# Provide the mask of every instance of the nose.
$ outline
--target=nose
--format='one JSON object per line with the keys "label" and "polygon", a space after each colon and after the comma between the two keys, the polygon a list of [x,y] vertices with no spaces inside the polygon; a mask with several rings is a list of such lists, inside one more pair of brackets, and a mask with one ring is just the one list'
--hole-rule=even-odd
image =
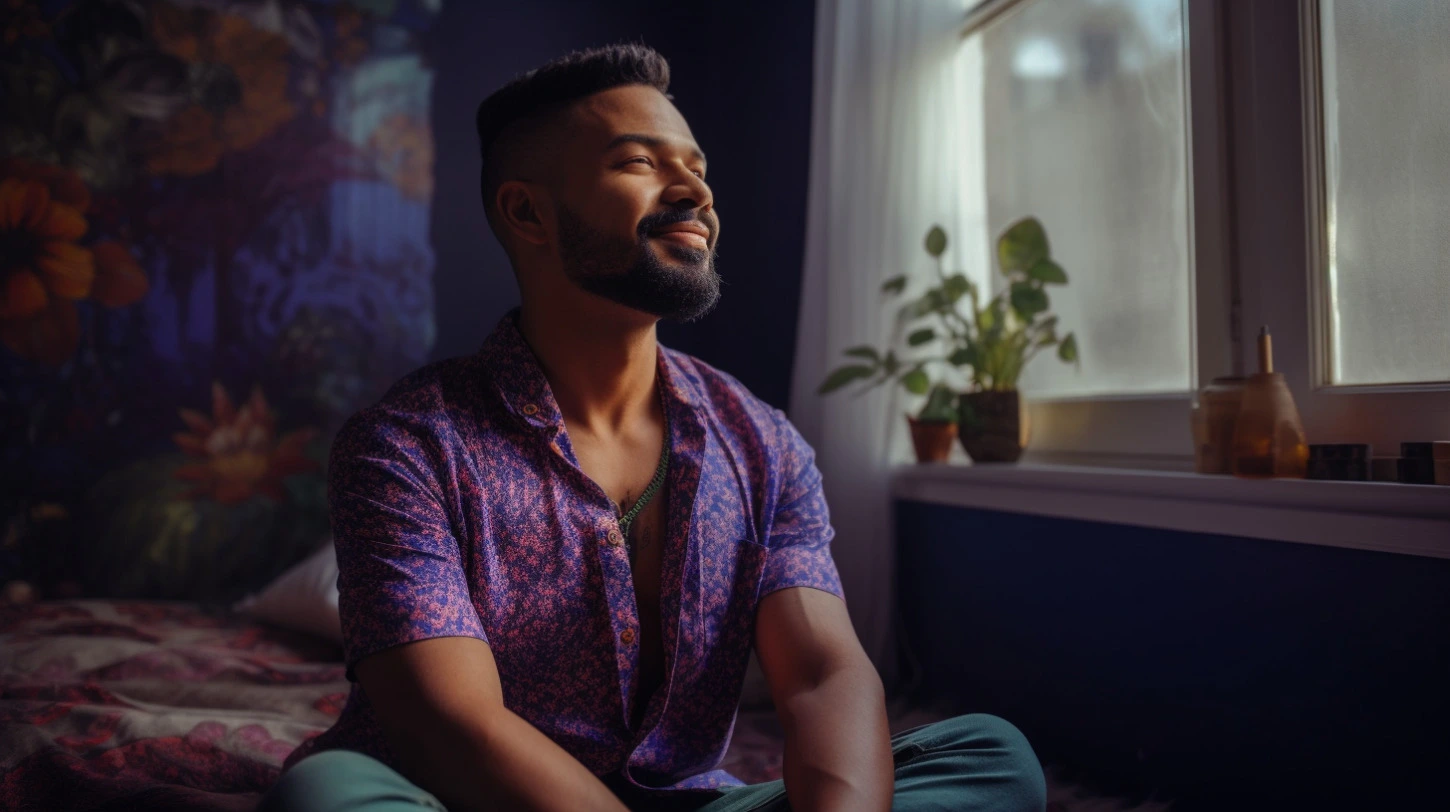
{"label": "nose", "polygon": [[689,209],[699,209],[702,215],[713,207],[713,194],[707,183],[691,171],[682,168],[678,170],[680,176],[664,191],[664,202],[674,208]]}

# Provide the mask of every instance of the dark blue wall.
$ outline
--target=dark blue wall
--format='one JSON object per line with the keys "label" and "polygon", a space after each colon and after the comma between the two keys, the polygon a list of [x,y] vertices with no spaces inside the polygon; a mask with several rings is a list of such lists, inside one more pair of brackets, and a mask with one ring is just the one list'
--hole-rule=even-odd
{"label": "dark blue wall", "polygon": [[661,325],[661,342],[699,357],[737,376],[756,394],[779,408],[787,406],[803,254],[808,159],[814,3],[687,4],[666,2],[572,2],[535,0],[525,3],[446,2],[428,45],[436,71],[433,111],[437,156],[432,238],[437,252],[436,290],[438,335],[434,358],[472,353],[504,312],[517,303],[517,291],[506,258],[487,228],[480,204],[477,182],[479,159],[472,117],[479,101],[509,78],[569,50],[626,39],[644,40],[672,62],[674,97],[710,159],[710,179],[722,220],[719,267],[726,285],[719,309],[695,325]]}
{"label": "dark blue wall", "polygon": [[962,710],[997,713],[1023,728],[1045,762],[1069,765],[1105,789],[1179,799],[1175,809],[1411,809],[1434,796],[1450,758],[1450,561],[961,509],[899,501],[896,510],[900,607],[909,645],[921,665],[920,695],[954,700]]}

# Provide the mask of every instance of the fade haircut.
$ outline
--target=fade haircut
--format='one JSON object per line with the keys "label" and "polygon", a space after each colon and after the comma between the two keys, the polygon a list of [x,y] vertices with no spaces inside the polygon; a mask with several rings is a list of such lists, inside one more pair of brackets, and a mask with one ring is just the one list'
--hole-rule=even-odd
{"label": "fade haircut", "polygon": [[616,87],[638,85],[653,87],[669,98],[670,68],[664,57],[644,44],[622,43],[569,53],[521,75],[486,98],[477,109],[476,122],[482,161],[481,190],[485,211],[492,229],[502,242],[494,204],[499,185],[509,179],[528,155],[528,148],[538,142],[543,129],[572,102]]}

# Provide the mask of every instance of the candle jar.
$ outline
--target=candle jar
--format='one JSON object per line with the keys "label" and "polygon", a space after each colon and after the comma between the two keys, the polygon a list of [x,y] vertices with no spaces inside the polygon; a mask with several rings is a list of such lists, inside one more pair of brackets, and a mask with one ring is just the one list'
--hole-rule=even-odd
{"label": "candle jar", "polygon": [[1219,377],[1214,379],[1201,390],[1192,410],[1192,425],[1195,449],[1195,471],[1206,474],[1230,474],[1232,445],[1235,426],[1240,411],[1245,379],[1241,377]]}
{"label": "candle jar", "polygon": [[1235,425],[1231,466],[1233,475],[1248,478],[1305,478],[1307,471],[1308,449],[1303,428],[1293,398],[1281,373],[1260,373],[1250,377],[1244,389],[1241,408]]}

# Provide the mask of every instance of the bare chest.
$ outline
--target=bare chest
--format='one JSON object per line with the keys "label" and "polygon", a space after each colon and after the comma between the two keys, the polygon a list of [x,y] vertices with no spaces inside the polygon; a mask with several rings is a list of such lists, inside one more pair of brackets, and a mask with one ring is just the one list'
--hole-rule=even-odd
{"label": "bare chest", "polygon": [[[669,489],[664,485],[636,515],[629,531],[629,540],[634,552],[632,568],[634,589],[640,624],[640,641],[641,692],[647,696],[662,681],[664,664],[661,636],[661,565],[668,513]],[[640,499],[657,470],[663,439],[659,437],[653,445],[630,449],[602,448],[588,442],[573,442],[575,454],[584,473],[602,488],[620,514],[628,513]]]}

